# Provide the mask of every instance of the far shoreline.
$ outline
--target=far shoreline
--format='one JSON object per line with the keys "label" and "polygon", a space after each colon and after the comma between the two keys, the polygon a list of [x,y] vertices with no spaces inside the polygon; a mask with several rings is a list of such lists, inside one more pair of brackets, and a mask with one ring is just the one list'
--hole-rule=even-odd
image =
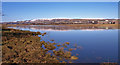
{"label": "far shoreline", "polygon": [[[51,25],[64,26],[77,27],[93,27],[91,26],[100,27],[112,27],[114,29],[120,29],[119,25],[120,25],[120,24],[34,24],[35,25]],[[6,25],[9,27],[10,26],[16,27],[17,26],[21,26],[30,25],[34,25],[32,24],[2,24],[3,26]]]}

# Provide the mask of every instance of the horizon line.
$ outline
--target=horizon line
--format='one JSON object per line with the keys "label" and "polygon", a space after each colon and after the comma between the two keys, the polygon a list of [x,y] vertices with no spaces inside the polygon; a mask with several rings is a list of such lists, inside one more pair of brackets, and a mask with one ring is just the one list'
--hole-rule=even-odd
{"label": "horizon line", "polygon": [[[39,20],[37,19],[41,20],[39,19],[44,20],[46,19],[46,20],[59,19],[120,19],[118,18],[38,18],[34,19],[25,19],[28,20]],[[21,21],[26,21],[24,20],[17,20],[15,21],[12,22]]]}
{"label": "horizon line", "polygon": [[[34,19],[28,19],[20,20],[10,21],[13,22],[20,21],[33,20],[41,20],[39,19],[44,20],[46,19],[46,20],[59,19],[120,19],[118,18],[38,18]],[[11,22],[9,21],[1,21],[4,22]]]}

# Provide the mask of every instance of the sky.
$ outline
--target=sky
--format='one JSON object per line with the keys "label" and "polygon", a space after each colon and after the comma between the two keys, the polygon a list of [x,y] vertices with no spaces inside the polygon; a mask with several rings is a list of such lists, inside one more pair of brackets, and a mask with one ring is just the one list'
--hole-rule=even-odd
{"label": "sky", "polygon": [[116,2],[3,2],[2,5],[2,12],[4,15],[2,19],[3,22],[10,22],[22,20],[26,20],[42,18],[78,18],[76,19],[81,18],[110,18],[108,19],[118,18],[118,3]]}
{"label": "sky", "polygon": [[120,1],[120,0],[1,0],[4,2],[116,2]]}

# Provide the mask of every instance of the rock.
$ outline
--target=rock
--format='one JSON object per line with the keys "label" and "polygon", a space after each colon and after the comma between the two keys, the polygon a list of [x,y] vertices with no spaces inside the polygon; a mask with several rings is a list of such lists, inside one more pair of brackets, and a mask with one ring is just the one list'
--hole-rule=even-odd
{"label": "rock", "polygon": [[72,51],[74,49],[70,48],[69,51]]}
{"label": "rock", "polygon": [[67,42],[65,43],[68,45],[71,43]]}
{"label": "rock", "polygon": [[73,56],[71,56],[71,60],[77,60],[78,58],[79,57]]}
{"label": "rock", "polygon": [[59,47],[60,47],[60,45],[56,45]]}
{"label": "rock", "polygon": [[50,40],[53,41],[55,40]]}

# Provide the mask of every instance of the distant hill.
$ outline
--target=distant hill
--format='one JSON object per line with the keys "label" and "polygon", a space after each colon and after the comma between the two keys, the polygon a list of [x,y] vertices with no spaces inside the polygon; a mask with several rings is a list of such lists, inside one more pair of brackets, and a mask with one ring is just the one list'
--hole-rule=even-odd
{"label": "distant hill", "polygon": [[2,24],[117,24],[118,23],[118,19],[35,19],[31,20],[20,21],[12,22],[5,22]]}

